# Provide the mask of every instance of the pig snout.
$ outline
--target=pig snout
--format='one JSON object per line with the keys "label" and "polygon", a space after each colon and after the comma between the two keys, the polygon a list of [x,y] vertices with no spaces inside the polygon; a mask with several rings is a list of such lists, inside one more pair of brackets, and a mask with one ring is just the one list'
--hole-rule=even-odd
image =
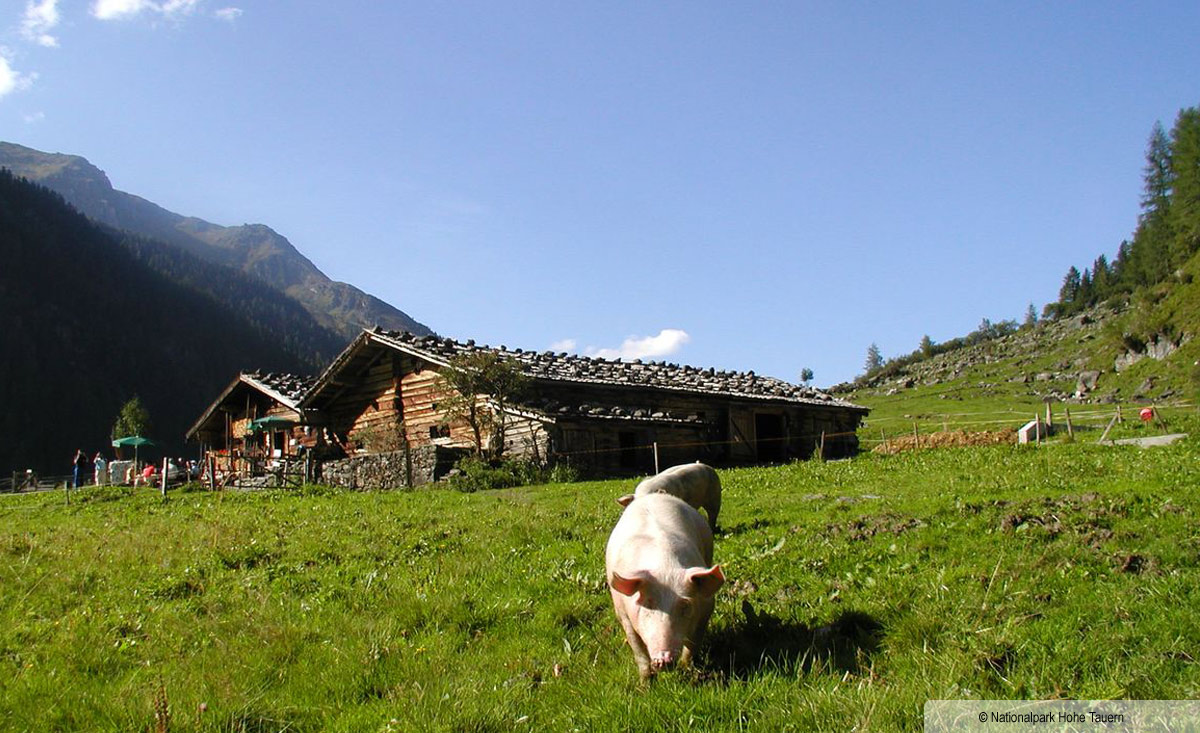
{"label": "pig snout", "polygon": [[661,671],[673,667],[677,660],[677,655],[669,650],[665,650],[654,653],[651,660],[651,666],[656,671]]}

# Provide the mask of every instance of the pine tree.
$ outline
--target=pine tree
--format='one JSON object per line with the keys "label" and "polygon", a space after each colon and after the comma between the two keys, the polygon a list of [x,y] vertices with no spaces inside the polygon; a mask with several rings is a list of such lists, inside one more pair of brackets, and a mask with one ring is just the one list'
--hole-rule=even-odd
{"label": "pine tree", "polygon": [[1080,310],[1094,302],[1094,292],[1091,271],[1086,267],[1080,277],[1079,287],[1074,302],[1075,307],[1074,310]]}
{"label": "pine tree", "polygon": [[1071,266],[1068,271],[1059,292],[1059,302],[1065,310],[1069,309],[1076,300],[1080,287],[1080,273],[1076,267]]}
{"label": "pine tree", "polygon": [[1030,301],[1025,315],[1024,326],[1031,327],[1036,324],[1038,319],[1037,312],[1033,303]]}
{"label": "pine tree", "polygon": [[926,358],[933,356],[934,344],[929,335],[925,334],[921,340],[919,349]]}
{"label": "pine tree", "polygon": [[1192,107],[1180,111],[1171,135],[1170,177],[1172,185],[1168,215],[1170,223],[1168,252],[1170,268],[1179,267],[1200,248],[1200,110]]}
{"label": "pine tree", "polygon": [[1130,250],[1131,246],[1129,240],[1122,240],[1112,264],[1110,280],[1115,290],[1122,292],[1130,292],[1135,286],[1132,280],[1132,270],[1130,264]]}
{"label": "pine tree", "polygon": [[1093,296],[1090,302],[1094,303],[1107,298],[1111,291],[1111,271],[1106,256],[1102,254],[1097,257],[1093,264],[1092,271],[1092,286]]}
{"label": "pine tree", "polygon": [[1161,281],[1169,271],[1169,251],[1173,237],[1171,231],[1172,219],[1171,210],[1174,179],[1172,144],[1160,123],[1155,123],[1147,146],[1143,196],[1141,202],[1142,211],[1131,250],[1131,263],[1133,267],[1135,286],[1149,285]]}
{"label": "pine tree", "polygon": [[882,367],[884,363],[880,350],[876,343],[871,343],[868,349],[865,365],[865,372],[869,374],[874,371]]}

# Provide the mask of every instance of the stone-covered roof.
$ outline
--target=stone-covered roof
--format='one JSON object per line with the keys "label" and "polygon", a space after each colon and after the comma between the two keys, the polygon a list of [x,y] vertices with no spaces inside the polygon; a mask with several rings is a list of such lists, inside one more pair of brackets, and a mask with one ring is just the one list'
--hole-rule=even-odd
{"label": "stone-covered roof", "polygon": [[290,407],[296,407],[302,399],[317,382],[317,377],[295,375],[286,373],[266,372],[244,372],[239,376],[243,381],[250,382],[265,392],[271,393],[283,403]]}
{"label": "stone-covered roof", "polygon": [[[661,389],[700,394],[777,401],[854,409],[866,412],[866,408],[841,400],[811,387],[792,384],[779,379],[748,372],[707,369],[658,361],[607,359],[547,351],[539,352],[477,345],[472,341],[462,342],[435,336],[415,336],[407,332],[387,331],[377,328],[369,333],[372,338],[421,356],[433,362],[446,364],[453,358],[474,352],[492,352],[513,363],[530,379],[633,388]],[[538,409],[551,414],[585,414],[596,417],[695,420],[694,416],[674,415],[635,414],[637,409],[596,404],[575,406],[557,405],[537,405]]]}
{"label": "stone-covered roof", "polygon": [[318,379],[314,377],[271,372],[255,372],[241,372],[212,403],[186,433],[186,439],[190,440],[217,414],[223,403],[239,388],[257,390],[268,397],[293,410],[300,411],[299,403],[317,384]]}

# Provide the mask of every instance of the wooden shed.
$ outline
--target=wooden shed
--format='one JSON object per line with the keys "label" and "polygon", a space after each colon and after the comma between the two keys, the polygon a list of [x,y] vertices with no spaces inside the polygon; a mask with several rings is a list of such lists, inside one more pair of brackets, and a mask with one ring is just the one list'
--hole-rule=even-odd
{"label": "wooden shed", "polygon": [[[505,406],[505,453],[547,462],[565,461],[591,475],[629,475],[653,472],[656,454],[661,467],[698,459],[717,465],[761,464],[808,458],[823,444],[825,458],[847,457],[858,451],[857,428],[869,410],[816,390],[748,372],[734,372],[655,362],[612,360],[559,353],[493,348],[436,337],[375,329],[362,332],[337,358],[296,405],[307,424],[318,427],[352,456],[431,446],[467,449],[475,444],[467,424],[448,420],[446,405],[452,389],[442,376],[461,355],[488,351],[519,368],[529,386],[520,402]],[[497,407],[487,394],[477,398],[489,410]]]}
{"label": "wooden shed", "polygon": [[242,477],[259,475],[314,448],[321,441],[318,429],[306,420],[299,403],[316,382],[316,378],[279,373],[240,373],[211,404],[187,432],[186,439],[200,441],[205,455],[216,458],[218,471],[223,474]]}

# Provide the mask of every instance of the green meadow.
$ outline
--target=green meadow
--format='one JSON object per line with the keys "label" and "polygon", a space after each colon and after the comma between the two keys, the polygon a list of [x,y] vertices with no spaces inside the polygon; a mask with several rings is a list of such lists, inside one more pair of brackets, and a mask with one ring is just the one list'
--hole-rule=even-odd
{"label": "green meadow", "polygon": [[1074,444],[961,448],[720,472],[725,494],[715,554],[728,575],[697,665],[639,684],[604,585],[603,548],[632,481],[561,484],[470,494],[438,489],[409,492],[347,493],[312,487],[293,493],[173,492],[166,500],[145,489],[84,489],[67,504],[62,491],[0,498],[0,729],[102,731],[921,730],[923,702],[932,698],[1200,698],[1200,443],[1193,437],[1175,445],[1151,449]]}

